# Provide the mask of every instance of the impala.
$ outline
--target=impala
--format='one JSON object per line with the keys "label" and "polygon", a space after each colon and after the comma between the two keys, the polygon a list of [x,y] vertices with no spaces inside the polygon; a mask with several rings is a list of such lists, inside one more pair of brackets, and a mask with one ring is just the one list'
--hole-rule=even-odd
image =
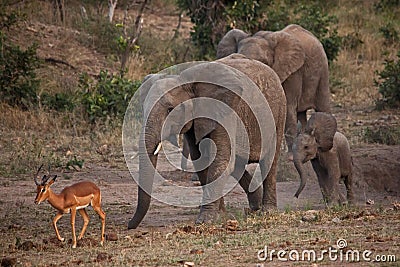
{"label": "impala", "polygon": [[77,242],[75,231],[75,220],[77,211],[80,213],[84,221],[83,227],[79,236],[78,241],[82,238],[89,222],[89,217],[85,209],[87,206],[91,205],[96,212],[100,217],[102,226],[101,229],[101,246],[104,242],[105,222],[106,215],[101,208],[101,193],[99,188],[93,183],[89,181],[83,181],[64,188],[58,195],[51,190],[50,186],[56,181],[57,175],[52,176],[50,175],[44,175],[40,184],[37,179],[39,178],[38,174],[43,165],[42,165],[35,176],[34,180],[37,187],[37,194],[35,200],[35,204],[39,204],[42,202],[47,200],[58,212],[53,220],[53,226],[58,239],[59,240],[64,242],[64,238],[61,237],[57,228],[57,222],[65,213],[71,213],[72,243],[72,248],[76,248]]}

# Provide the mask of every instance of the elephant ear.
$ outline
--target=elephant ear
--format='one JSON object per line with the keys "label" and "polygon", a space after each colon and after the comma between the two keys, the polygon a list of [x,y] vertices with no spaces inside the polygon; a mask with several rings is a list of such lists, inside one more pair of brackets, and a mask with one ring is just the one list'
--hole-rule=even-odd
{"label": "elephant ear", "polygon": [[[215,129],[219,122],[224,128],[228,127],[227,131],[236,129],[236,120],[231,116],[235,115],[234,108],[239,102],[244,88],[247,81],[243,81],[243,73],[220,62],[226,62],[238,60],[233,55],[216,62],[206,63],[198,65],[182,72],[181,77],[182,81],[194,83],[190,88],[194,102],[193,107],[194,127],[196,143],[198,143]],[[212,118],[207,118],[207,116]]]}
{"label": "elephant ear", "polygon": [[305,59],[305,53],[301,45],[299,40],[293,36],[283,31],[273,32],[274,33],[266,32],[262,32],[259,36],[267,39],[274,51],[274,61],[271,67],[278,75],[280,80],[282,84],[291,74],[295,72],[303,66]]}
{"label": "elephant ear", "polygon": [[310,118],[306,126],[305,133],[309,134],[314,136],[318,145],[319,149],[324,152],[329,151],[333,146],[333,142],[334,136],[337,130],[337,124],[336,120],[333,115],[327,113],[321,112],[315,112]]}
{"label": "elephant ear", "polygon": [[249,37],[250,35],[241,30],[237,29],[233,29],[228,32],[224,36],[219,43],[217,47],[217,59],[222,58],[234,53],[238,52],[238,43],[245,38]]}

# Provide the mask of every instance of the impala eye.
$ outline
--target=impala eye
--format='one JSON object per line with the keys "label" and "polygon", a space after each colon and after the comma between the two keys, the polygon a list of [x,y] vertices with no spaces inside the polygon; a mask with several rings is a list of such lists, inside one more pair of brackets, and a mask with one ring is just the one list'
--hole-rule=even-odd
{"label": "impala eye", "polygon": [[42,188],[41,191],[43,193],[47,190],[44,188]]}

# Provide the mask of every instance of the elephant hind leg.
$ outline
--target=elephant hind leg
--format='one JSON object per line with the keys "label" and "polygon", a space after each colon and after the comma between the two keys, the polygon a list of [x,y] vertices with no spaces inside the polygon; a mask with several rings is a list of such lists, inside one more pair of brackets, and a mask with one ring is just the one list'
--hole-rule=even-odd
{"label": "elephant hind leg", "polygon": [[268,162],[264,159],[260,161],[260,164],[261,176],[263,180],[263,195],[262,200],[263,208],[264,210],[275,209],[277,208],[276,182],[277,168],[278,166],[279,150],[275,155],[274,159],[270,168]]}
{"label": "elephant hind leg", "polygon": [[261,209],[262,190],[261,183],[255,190],[250,192],[250,189],[253,176],[245,169],[246,164],[242,163],[240,163],[237,159],[235,166],[234,172],[232,174],[233,177],[238,180],[240,185],[243,189],[247,195],[248,200],[250,209],[254,211]]}

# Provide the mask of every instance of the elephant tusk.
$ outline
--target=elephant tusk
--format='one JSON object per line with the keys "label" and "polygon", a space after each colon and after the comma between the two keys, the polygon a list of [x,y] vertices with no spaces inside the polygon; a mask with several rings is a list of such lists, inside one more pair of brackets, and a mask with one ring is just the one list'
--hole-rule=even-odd
{"label": "elephant tusk", "polygon": [[160,142],[157,147],[153,154],[156,155],[158,154],[162,147],[162,142]]}

